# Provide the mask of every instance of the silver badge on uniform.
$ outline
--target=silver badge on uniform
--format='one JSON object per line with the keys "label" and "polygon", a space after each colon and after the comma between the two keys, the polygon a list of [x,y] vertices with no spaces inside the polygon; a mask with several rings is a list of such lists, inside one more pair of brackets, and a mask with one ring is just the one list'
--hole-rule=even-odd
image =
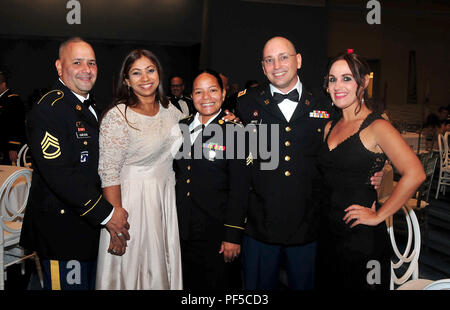
{"label": "silver badge on uniform", "polygon": [[212,161],[215,159],[216,155],[216,154],[215,150],[210,150],[209,153],[209,160]]}

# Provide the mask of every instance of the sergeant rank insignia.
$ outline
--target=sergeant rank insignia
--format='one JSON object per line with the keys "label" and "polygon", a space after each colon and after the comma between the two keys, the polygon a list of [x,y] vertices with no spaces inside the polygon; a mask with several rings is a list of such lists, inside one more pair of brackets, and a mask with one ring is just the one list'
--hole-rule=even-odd
{"label": "sergeant rank insignia", "polygon": [[314,110],[313,111],[309,113],[309,117],[312,118],[328,118],[326,119],[330,118],[329,112],[328,114],[326,111]]}
{"label": "sergeant rank insignia", "polygon": [[42,138],[41,144],[43,156],[46,159],[55,159],[61,155],[61,152],[59,143],[58,139],[47,132],[46,132],[43,139]]}
{"label": "sergeant rank insignia", "polygon": [[250,152],[248,157],[246,159],[246,164],[247,166],[251,164],[253,164],[253,156],[251,152]]}
{"label": "sergeant rank insignia", "polygon": [[246,94],[246,91],[247,89],[244,90],[239,92],[237,97],[240,98],[238,97],[242,96]]}

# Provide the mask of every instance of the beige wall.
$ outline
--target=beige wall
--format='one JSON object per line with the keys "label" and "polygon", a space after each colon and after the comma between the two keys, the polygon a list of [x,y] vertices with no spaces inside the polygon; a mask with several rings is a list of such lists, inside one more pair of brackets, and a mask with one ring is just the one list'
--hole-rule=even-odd
{"label": "beige wall", "polygon": [[[328,44],[328,55],[332,57],[348,48],[354,48],[356,52],[369,59],[379,59],[381,64],[381,97],[383,97],[383,88],[387,82],[387,108],[393,119],[405,119],[409,122],[421,122],[424,115],[431,111],[437,111],[439,106],[450,104],[450,94],[447,77],[450,71],[450,59],[449,54],[450,44],[448,28],[450,30],[450,7],[425,7],[421,6],[411,7],[386,7],[382,4],[381,25],[369,25],[366,21],[366,16],[369,11],[364,4],[358,7],[333,3],[339,1],[331,1],[328,12],[328,29],[329,33]],[[417,105],[406,104],[407,98],[409,50],[416,50],[417,95],[418,101]],[[426,107],[423,105],[427,82],[429,83],[430,105]]]}

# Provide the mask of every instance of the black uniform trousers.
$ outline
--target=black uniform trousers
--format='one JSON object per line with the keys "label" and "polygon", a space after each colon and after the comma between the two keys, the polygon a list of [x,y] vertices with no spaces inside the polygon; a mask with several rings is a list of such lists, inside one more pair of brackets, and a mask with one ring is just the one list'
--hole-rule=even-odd
{"label": "black uniform trousers", "polygon": [[219,238],[212,238],[207,240],[180,240],[182,257],[183,281],[183,285],[184,289],[211,289],[215,290],[232,289],[242,289],[241,262],[239,259],[226,263],[224,260],[224,255],[219,253],[221,242]]}

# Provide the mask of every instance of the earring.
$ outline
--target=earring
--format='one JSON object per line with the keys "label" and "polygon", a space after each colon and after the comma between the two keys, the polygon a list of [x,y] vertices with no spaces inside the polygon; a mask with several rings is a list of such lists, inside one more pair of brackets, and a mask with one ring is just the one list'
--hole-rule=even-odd
{"label": "earring", "polygon": [[327,87],[326,92],[329,93],[329,88],[328,89]]}

